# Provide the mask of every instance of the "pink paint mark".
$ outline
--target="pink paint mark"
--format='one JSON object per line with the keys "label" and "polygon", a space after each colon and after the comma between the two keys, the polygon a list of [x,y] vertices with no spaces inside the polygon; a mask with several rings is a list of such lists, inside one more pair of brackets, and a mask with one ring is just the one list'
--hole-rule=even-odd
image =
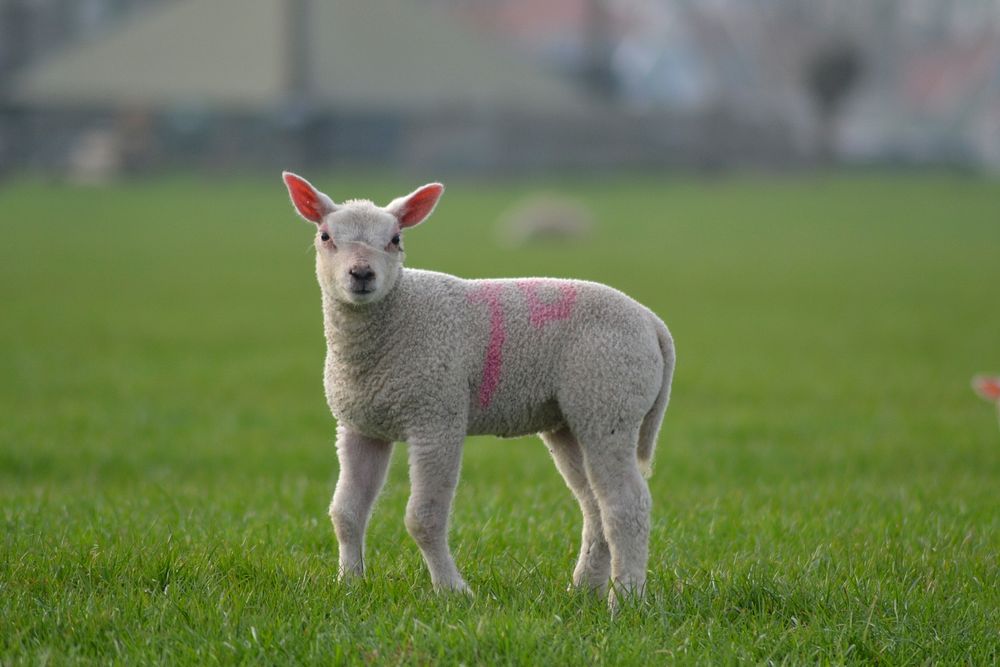
{"label": "pink paint mark", "polygon": [[502,285],[496,282],[482,282],[467,296],[470,302],[487,304],[490,317],[490,333],[486,351],[481,382],[478,397],[480,407],[485,408],[490,405],[500,380],[502,367],[502,350],[506,335],[506,329],[503,309],[500,300]]}
{"label": "pink paint mark", "polygon": [[[571,315],[577,295],[577,287],[571,283],[559,281],[530,281],[524,280],[517,283],[528,304],[530,321],[533,326],[540,328],[553,321],[567,319]],[[561,295],[557,301],[551,302],[543,302],[538,295],[538,289],[542,286],[557,287]]]}

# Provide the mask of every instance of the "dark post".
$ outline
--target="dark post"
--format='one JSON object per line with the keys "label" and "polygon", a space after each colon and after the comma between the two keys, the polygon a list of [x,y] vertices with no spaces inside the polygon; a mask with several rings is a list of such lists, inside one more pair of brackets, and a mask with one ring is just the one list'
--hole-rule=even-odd
{"label": "dark post", "polygon": [[612,66],[612,54],[613,42],[611,18],[603,0],[587,0],[584,32],[584,60],[582,68],[582,76],[584,83],[591,92],[604,99],[611,99],[618,93],[617,85]]}
{"label": "dark post", "polygon": [[863,62],[859,51],[848,41],[833,43],[815,54],[806,64],[805,77],[805,84],[816,109],[819,127],[818,134],[818,147],[820,160],[825,163],[833,162],[835,151],[837,121],[840,113],[863,73]]}
{"label": "dark post", "polygon": [[31,58],[31,10],[25,0],[0,0],[0,181],[6,173],[25,160],[26,138],[23,126],[23,114],[16,109],[9,98],[9,88],[16,72]]}
{"label": "dark post", "polygon": [[286,42],[286,93],[291,100],[303,101],[308,99],[312,92],[312,69],[310,46],[310,0],[285,0],[287,25]]}
{"label": "dark post", "polygon": [[313,66],[311,44],[311,0],[285,0],[286,15],[285,52],[285,76],[283,108],[287,118],[286,127],[293,161],[300,164],[309,164],[314,156],[312,129],[314,118]]}

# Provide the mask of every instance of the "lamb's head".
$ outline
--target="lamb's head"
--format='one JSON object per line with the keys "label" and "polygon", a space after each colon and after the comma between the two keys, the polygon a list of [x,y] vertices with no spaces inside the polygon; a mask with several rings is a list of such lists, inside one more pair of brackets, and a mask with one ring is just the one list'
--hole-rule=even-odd
{"label": "lamb's head", "polygon": [[295,207],[302,217],[316,226],[317,276],[324,292],[337,300],[357,305],[376,303],[392,290],[399,276],[404,257],[401,235],[405,229],[418,225],[431,214],[444,189],[440,183],[428,184],[405,196],[397,198],[384,207],[380,207],[367,200],[353,200],[338,204],[297,175],[285,171],[283,178]]}

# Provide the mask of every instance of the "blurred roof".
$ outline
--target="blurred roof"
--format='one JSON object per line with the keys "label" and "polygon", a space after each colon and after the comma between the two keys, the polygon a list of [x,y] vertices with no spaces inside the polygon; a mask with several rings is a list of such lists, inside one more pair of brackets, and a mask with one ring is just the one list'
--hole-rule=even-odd
{"label": "blurred roof", "polygon": [[[27,103],[61,106],[146,105],[171,108],[184,107],[244,109],[280,108],[288,104],[290,62],[293,53],[287,0],[176,0],[115,27],[101,37],[60,52],[24,72],[13,85],[14,98]],[[571,84],[466,28],[443,12],[388,0],[313,0],[307,26],[312,102],[339,109],[403,111],[478,106],[502,109],[564,111],[587,105]]]}

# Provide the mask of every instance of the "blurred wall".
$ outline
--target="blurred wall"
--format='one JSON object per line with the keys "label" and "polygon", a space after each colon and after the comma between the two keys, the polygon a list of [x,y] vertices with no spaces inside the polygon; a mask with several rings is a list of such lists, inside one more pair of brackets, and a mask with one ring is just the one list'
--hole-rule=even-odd
{"label": "blurred wall", "polygon": [[[477,96],[408,108],[405,95],[389,104],[338,105],[337,96],[306,105],[293,98],[309,86],[288,84],[285,99],[269,105],[230,108],[205,101],[145,104],[111,98],[103,102],[26,102],[13,94],[16,84],[44,63],[72,57],[74,44],[96,44],[139,25],[161,9],[199,0],[0,0],[0,171],[21,168],[68,172],[83,169],[115,175],[169,168],[272,168],[274,163],[502,172],[529,169],[795,167],[825,163],[949,164],[1000,169],[1000,2],[959,0],[772,0],[756,3],[728,0],[557,0],[543,5],[525,0],[415,0],[407,7],[429,23],[448,23],[446,33],[469,32],[469,42],[507,49],[536,69],[538,79],[576,91],[575,101],[554,109],[522,99],[508,106],[502,96],[486,104]],[[322,77],[325,60],[309,58],[308,16],[301,13],[293,46],[299,65],[288,70]],[[379,16],[390,43],[405,42],[405,58],[431,46],[418,35],[394,34],[391,17]],[[354,22],[367,4],[346,0],[323,7]],[[308,12],[319,0],[253,0]],[[439,56],[460,63],[474,54],[457,50]],[[379,49],[374,42],[356,50],[361,65],[368,49]],[[498,73],[485,59],[482,80]],[[234,15],[230,31],[239,33],[241,17]],[[427,83],[442,75],[428,66]],[[225,51],[225,30],[220,30],[219,48]]]}

